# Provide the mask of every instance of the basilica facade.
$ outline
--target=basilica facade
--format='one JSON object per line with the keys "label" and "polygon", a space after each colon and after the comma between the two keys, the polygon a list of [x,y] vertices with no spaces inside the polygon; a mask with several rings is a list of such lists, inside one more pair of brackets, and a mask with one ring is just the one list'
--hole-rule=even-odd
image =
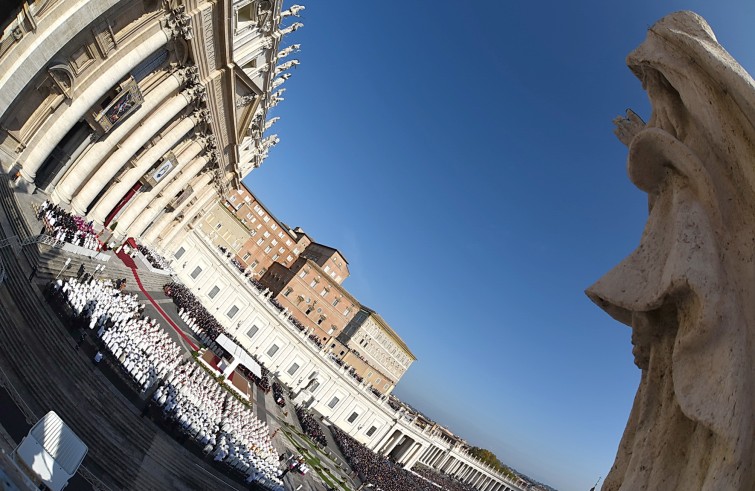
{"label": "basilica facade", "polygon": [[270,130],[267,112],[282,100],[283,84],[298,61],[289,57],[299,49],[295,43],[282,48],[283,39],[303,25],[294,18],[300,6],[281,11],[281,1],[251,0],[222,1],[94,0],[83,2],[40,0],[23,3],[16,15],[6,23],[0,48],[0,163],[4,171],[15,176],[17,188],[32,191],[37,188],[49,193],[53,201],[89,218],[115,242],[133,235],[156,245],[184,225],[185,212],[197,203],[224,198],[250,171],[261,164],[278,139]]}

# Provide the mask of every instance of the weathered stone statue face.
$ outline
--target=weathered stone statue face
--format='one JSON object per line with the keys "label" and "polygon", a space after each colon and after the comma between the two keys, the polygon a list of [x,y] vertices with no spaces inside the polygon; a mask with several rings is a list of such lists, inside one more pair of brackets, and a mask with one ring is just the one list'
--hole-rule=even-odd
{"label": "weathered stone statue face", "polygon": [[640,79],[652,102],[652,117],[646,125],[632,113],[617,120],[617,136],[629,146],[628,173],[633,183],[648,194],[650,213],[638,249],[586,291],[589,297],[617,320],[631,326],[634,360],[642,372],[641,381],[613,468],[604,484],[604,490],[755,490],[754,444],[755,440],[755,164],[755,82],[718,43],[707,22],[692,12],[677,12],[666,17],[650,28],[646,39],[627,59],[628,65]]}

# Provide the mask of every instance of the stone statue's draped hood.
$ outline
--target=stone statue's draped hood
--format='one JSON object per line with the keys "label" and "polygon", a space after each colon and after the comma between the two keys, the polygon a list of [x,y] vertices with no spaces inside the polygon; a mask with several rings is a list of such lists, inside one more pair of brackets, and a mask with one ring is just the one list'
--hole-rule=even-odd
{"label": "stone statue's draped hood", "polygon": [[[718,43],[708,24],[693,12],[679,12],[669,15],[651,27],[644,42],[626,58],[628,65],[642,82],[654,109],[648,124],[634,133],[629,143],[628,174],[633,183],[649,195],[650,215],[638,249],[586,291],[589,297],[616,319],[633,327],[636,361],[644,373],[617,459],[604,488],[615,489],[653,489],[755,489],[753,474],[753,432],[755,383],[753,337],[755,333],[755,82]],[[700,436],[668,436],[683,449],[693,469],[685,469],[671,459],[666,474],[677,474],[669,481],[664,475],[663,443],[651,437],[686,425],[662,420],[673,419],[672,411],[656,409],[672,400],[697,433],[699,424],[715,436],[715,444],[700,450]],[[672,386],[658,389],[664,375],[670,375]],[[666,352],[657,347],[662,339],[670,339]]]}

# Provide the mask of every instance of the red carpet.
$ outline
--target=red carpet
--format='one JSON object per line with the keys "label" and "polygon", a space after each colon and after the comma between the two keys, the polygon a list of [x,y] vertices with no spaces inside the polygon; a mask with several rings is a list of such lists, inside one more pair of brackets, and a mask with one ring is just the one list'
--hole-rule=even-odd
{"label": "red carpet", "polygon": [[133,259],[121,249],[120,251],[116,252],[116,256],[128,267],[133,270],[137,270],[137,266]]}
{"label": "red carpet", "polygon": [[163,310],[144,288],[136,270],[137,269],[133,259],[122,251],[115,254],[122,260],[125,265],[131,269],[136,282],[140,290],[147,298],[164,319],[186,342],[194,351],[198,350],[198,346],[183,332]]}

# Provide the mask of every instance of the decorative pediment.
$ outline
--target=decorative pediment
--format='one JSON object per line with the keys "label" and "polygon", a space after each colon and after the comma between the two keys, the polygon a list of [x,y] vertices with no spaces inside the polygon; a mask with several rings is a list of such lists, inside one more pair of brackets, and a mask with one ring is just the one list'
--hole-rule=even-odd
{"label": "decorative pediment", "polygon": [[67,64],[57,64],[48,68],[48,73],[57,86],[68,99],[72,99],[74,92],[74,83],[75,77],[73,72]]}
{"label": "decorative pediment", "polygon": [[253,122],[255,113],[257,108],[261,102],[262,96],[256,86],[241,70],[237,70],[234,82],[235,117],[236,131],[238,141],[241,141],[247,134]]}

